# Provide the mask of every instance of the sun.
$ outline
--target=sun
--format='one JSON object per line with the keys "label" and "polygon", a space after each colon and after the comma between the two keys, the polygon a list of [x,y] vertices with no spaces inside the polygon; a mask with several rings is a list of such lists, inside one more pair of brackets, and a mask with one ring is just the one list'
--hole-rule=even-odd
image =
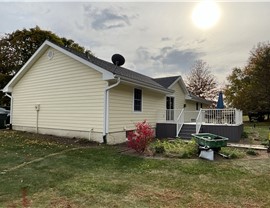
{"label": "sun", "polygon": [[217,4],[212,0],[204,0],[199,3],[196,6],[193,10],[192,14],[192,18],[193,22],[198,28],[203,29],[208,29],[212,27],[217,23],[220,18],[221,14],[220,10]]}

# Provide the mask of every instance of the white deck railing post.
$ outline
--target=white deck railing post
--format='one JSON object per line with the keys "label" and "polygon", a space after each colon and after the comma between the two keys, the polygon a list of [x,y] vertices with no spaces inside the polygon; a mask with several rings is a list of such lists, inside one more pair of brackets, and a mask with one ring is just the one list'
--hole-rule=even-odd
{"label": "white deck railing post", "polygon": [[176,137],[178,137],[179,132],[180,132],[182,127],[184,123],[184,109],[182,109],[179,115],[176,120]]}
{"label": "white deck railing post", "polygon": [[196,134],[198,134],[200,130],[202,123],[202,114],[203,110],[201,108],[196,119]]}

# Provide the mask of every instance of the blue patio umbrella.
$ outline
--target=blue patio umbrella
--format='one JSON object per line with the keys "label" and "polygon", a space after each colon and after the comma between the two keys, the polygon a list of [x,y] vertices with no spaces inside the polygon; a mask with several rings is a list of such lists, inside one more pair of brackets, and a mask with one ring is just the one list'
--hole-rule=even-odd
{"label": "blue patio umbrella", "polygon": [[217,104],[217,109],[223,109],[224,108],[223,95],[223,94],[220,90]]}

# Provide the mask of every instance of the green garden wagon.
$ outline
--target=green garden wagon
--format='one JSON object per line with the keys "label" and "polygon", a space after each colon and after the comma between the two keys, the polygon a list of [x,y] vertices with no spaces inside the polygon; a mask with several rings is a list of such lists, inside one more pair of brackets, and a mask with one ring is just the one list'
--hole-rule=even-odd
{"label": "green garden wagon", "polygon": [[206,148],[216,150],[220,150],[221,147],[226,147],[227,145],[228,138],[227,138],[217,135],[209,133],[199,133],[197,134],[192,134],[195,140],[198,145],[203,147]]}

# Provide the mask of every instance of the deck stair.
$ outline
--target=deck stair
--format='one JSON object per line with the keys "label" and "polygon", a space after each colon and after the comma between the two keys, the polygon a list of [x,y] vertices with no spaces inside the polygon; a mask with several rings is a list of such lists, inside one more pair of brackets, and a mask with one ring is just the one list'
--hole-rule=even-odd
{"label": "deck stair", "polygon": [[196,124],[183,124],[183,125],[179,134],[178,135],[180,138],[185,139],[190,139],[193,137],[190,135],[196,133]]}

